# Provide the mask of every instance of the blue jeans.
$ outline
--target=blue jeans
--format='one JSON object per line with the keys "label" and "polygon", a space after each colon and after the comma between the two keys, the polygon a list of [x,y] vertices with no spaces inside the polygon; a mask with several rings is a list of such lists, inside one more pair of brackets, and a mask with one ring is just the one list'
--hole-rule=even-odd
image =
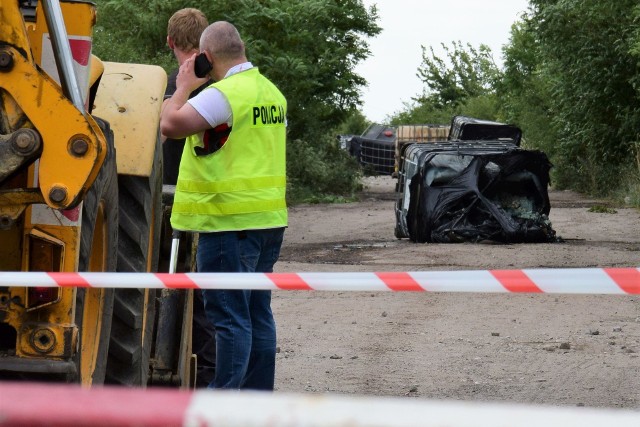
{"label": "blue jeans", "polygon": [[[206,315],[215,328],[216,334],[216,361],[215,378],[208,388],[274,390],[276,342],[276,327],[271,308],[271,290],[203,290]],[[279,256],[284,234],[284,228],[255,230],[209,233],[200,233],[197,252],[198,272],[273,272],[273,267]]]}

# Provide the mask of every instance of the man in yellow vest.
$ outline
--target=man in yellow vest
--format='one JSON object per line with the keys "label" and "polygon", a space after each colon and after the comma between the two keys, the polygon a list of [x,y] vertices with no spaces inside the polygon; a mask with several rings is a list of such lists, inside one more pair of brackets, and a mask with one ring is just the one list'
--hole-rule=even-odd
{"label": "man in yellow vest", "polygon": [[[181,160],[171,219],[173,229],[198,232],[197,268],[199,272],[271,272],[278,258],[287,221],[285,156],[287,103],[282,93],[247,60],[243,43],[236,28],[228,22],[219,21],[207,26],[200,39],[200,58],[195,54],[181,65],[176,82],[176,91],[164,104],[161,116],[161,132],[169,138],[187,137]],[[210,388],[273,390],[275,371],[276,329],[271,307],[271,292],[263,290],[206,290],[204,294],[206,314],[216,329],[216,373]],[[190,100],[188,95],[209,77],[215,82]],[[203,78],[196,77],[195,62],[211,68]]]}

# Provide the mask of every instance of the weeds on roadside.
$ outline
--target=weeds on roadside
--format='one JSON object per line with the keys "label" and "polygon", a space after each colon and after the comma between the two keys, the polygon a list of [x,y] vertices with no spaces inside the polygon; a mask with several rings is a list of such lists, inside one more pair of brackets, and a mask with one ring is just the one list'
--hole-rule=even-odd
{"label": "weeds on roadside", "polygon": [[607,206],[601,205],[593,205],[588,211],[588,212],[597,213],[616,214],[618,213],[616,209]]}
{"label": "weeds on roadside", "polygon": [[287,190],[287,202],[292,205],[300,203],[345,203],[355,200],[355,193],[362,189],[361,179],[362,175],[361,169],[353,157],[339,147],[337,140],[327,135],[313,142],[299,140],[289,141],[287,145],[287,172],[289,184]]}

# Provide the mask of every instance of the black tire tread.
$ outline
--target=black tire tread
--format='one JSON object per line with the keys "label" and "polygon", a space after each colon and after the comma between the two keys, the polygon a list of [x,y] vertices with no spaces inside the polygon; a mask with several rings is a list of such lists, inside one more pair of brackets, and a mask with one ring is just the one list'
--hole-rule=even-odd
{"label": "black tire tread", "polygon": [[[117,270],[121,272],[137,272],[156,271],[159,254],[160,232],[162,213],[162,146],[158,138],[150,177],[119,176],[119,196],[120,214]],[[107,376],[107,383],[131,386],[146,386],[148,381],[155,311],[155,290],[149,289],[145,295],[145,289],[118,289],[115,294],[114,311]],[[154,236],[152,240],[154,247],[149,251],[149,236]],[[153,259],[148,262],[149,253]]]}
{"label": "black tire tread", "polygon": [[[105,208],[104,216],[107,223],[107,237],[109,241],[106,260],[105,271],[116,271],[117,257],[116,258],[118,235],[118,192],[116,158],[113,133],[108,123],[96,117],[96,121],[102,130],[107,140],[107,154],[99,173],[83,200],[81,233],[79,253],[79,262],[78,271],[83,272],[89,271],[91,252],[98,209],[102,201]],[[114,295],[114,289],[106,289],[102,309],[102,328],[100,332],[98,353],[95,369],[92,376],[92,384],[102,384],[105,379],[110,331],[111,331]],[[76,315],[75,322],[81,332],[83,327],[83,316],[86,294],[89,290],[79,287],[76,293]],[[70,378],[74,382],[80,382],[80,359],[83,355],[79,351],[74,359],[78,370],[75,378]],[[80,343],[80,349],[84,343]]]}

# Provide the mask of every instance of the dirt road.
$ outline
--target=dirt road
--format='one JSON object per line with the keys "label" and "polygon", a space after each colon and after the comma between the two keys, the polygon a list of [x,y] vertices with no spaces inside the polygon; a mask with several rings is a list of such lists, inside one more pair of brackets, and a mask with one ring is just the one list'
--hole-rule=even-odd
{"label": "dirt road", "polygon": [[[326,393],[505,402],[580,406],[640,408],[640,297],[587,295],[400,293],[276,291],[272,303],[278,327],[277,390],[287,392]],[[550,192],[552,207],[550,217],[555,231],[565,242],[549,244],[418,244],[394,238],[394,180],[389,177],[369,178],[359,203],[299,206],[290,209],[290,224],[276,272],[326,271],[400,271],[596,267],[640,267],[640,212],[634,209],[615,207],[616,213],[592,213],[588,208],[604,202],[585,199],[571,192]]]}

